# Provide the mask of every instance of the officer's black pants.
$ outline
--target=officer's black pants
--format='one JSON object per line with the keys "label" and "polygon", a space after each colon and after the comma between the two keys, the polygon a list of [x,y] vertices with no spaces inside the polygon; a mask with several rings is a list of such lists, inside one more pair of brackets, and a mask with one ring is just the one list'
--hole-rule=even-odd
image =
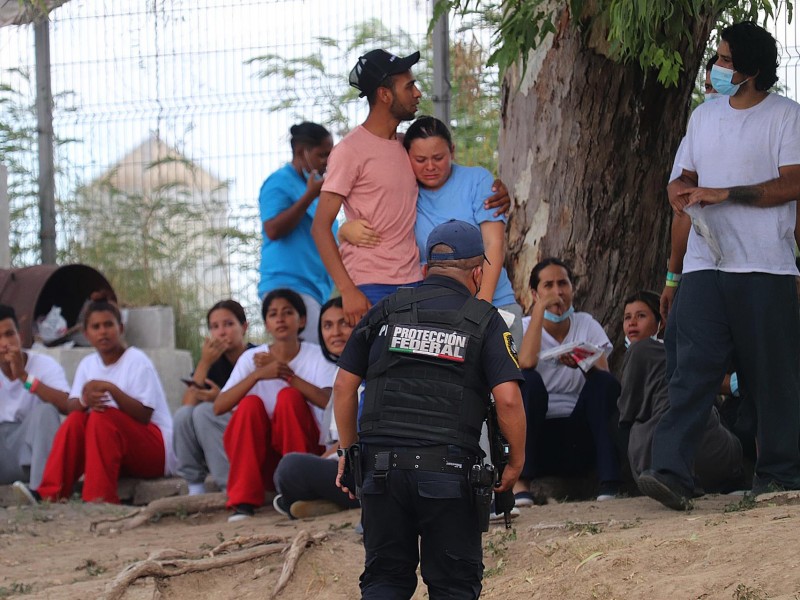
{"label": "officer's black pants", "polygon": [[375,484],[372,471],[365,475],[362,491],[362,522],[364,530],[365,568],[360,580],[363,599],[404,600],[411,598],[417,585],[416,567],[418,563],[431,600],[448,599],[475,599],[480,595],[483,570],[481,540],[476,510],[471,497],[471,492],[465,476],[449,474],[403,470],[389,471],[384,491]]}

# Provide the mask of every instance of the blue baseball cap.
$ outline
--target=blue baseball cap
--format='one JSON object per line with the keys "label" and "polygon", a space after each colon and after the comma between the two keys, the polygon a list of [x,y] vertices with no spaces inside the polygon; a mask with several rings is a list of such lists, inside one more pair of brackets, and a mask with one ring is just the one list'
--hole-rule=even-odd
{"label": "blue baseball cap", "polygon": [[[484,256],[485,261],[483,240],[480,230],[471,224],[458,220],[449,220],[433,229],[429,235],[426,244],[426,253],[427,261],[437,261],[456,260]],[[438,253],[432,253],[432,248],[438,244],[444,244],[452,248],[452,252]]]}

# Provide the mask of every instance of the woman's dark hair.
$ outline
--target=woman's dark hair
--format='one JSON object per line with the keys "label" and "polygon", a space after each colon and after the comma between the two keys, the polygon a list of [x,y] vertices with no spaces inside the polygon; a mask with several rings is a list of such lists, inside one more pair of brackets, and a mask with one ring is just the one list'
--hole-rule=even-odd
{"label": "woman's dark hair", "polygon": [[18,331],[19,327],[18,321],[15,310],[13,307],[6,305],[0,305],[0,321],[7,319],[11,319],[15,327]]}
{"label": "woman's dark hair", "polygon": [[342,308],[343,306],[341,297],[336,297],[330,299],[320,307],[320,317],[317,326],[318,340],[319,340],[323,356],[330,362],[336,363],[338,359],[338,356],[330,352],[325,345],[322,334],[322,318],[325,312],[332,307]]}
{"label": "woman's dark hair", "polygon": [[244,309],[239,303],[232,299],[226,299],[218,302],[211,307],[208,312],[206,318],[208,327],[210,324],[210,318],[213,312],[220,309],[224,309],[230,311],[235,317],[241,325],[244,325],[247,321],[246,315]]}
{"label": "woman's dark hair", "polygon": [[655,292],[647,290],[641,290],[629,296],[624,301],[623,308],[631,303],[639,301],[645,303],[654,315],[657,324],[661,323],[662,319],[660,311],[660,296]]}
{"label": "woman's dark hair", "polygon": [[574,283],[574,278],[570,267],[564,262],[559,259],[553,257],[549,257],[544,259],[534,266],[531,273],[529,283],[530,289],[534,291],[537,289],[539,283],[541,271],[547,267],[553,265],[560,266],[566,270],[570,282]]}
{"label": "woman's dark hair", "polygon": [[89,318],[93,312],[109,312],[113,314],[118,324],[122,324],[121,314],[116,302],[116,297],[107,290],[101,291],[93,292],[88,303],[83,310],[82,320],[83,330],[87,328]]}
{"label": "woman's dark hair", "polygon": [[713,54],[706,63],[705,67],[706,71],[710,71],[715,63],[716,63],[718,59],[718,55],[717,54]]}
{"label": "woman's dark hair", "polygon": [[445,140],[451,149],[453,146],[452,137],[447,125],[437,118],[430,116],[421,116],[414,121],[405,134],[403,141],[404,148],[408,151],[413,141],[417,139],[425,139],[433,137],[439,137]]}
{"label": "woman's dark hair", "polygon": [[294,125],[290,129],[290,136],[291,134],[290,145],[294,152],[298,146],[315,147],[320,145],[327,139],[332,137],[326,128],[321,125],[311,122],[303,122],[299,124]]}
{"label": "woman's dark hair", "polygon": [[[300,317],[306,317],[307,313],[305,304],[301,296],[296,292],[287,288],[278,288],[268,293],[263,300],[261,311],[262,318],[266,323],[266,315],[270,305],[274,300],[280,298],[284,299],[292,305]],[[300,327],[299,332],[303,331],[306,327]]]}
{"label": "woman's dark hair", "polygon": [[734,70],[749,76],[755,76],[755,88],[760,91],[767,91],[778,81],[777,70],[779,63],[776,39],[767,31],[750,20],[730,25],[721,32],[721,38],[729,44]]}

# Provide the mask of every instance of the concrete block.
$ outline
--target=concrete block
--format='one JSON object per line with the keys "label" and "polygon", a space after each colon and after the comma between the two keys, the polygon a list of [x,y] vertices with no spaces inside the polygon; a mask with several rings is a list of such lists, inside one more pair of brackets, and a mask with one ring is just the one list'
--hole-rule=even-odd
{"label": "concrete block", "polygon": [[123,309],[126,314],[125,338],[129,344],[144,349],[154,348],[165,349],[175,349],[175,322],[173,310],[170,306],[149,306]]}
{"label": "concrete block", "polygon": [[[191,355],[189,351],[163,348],[142,348],[143,352],[149,357],[154,364],[164,388],[170,410],[173,414],[180,406],[183,395],[185,391],[185,385],[179,379],[189,377],[193,369]],[[74,348],[58,347],[52,348],[36,347],[34,351],[49,355],[59,362],[65,370],[68,381],[72,382],[79,362],[90,353],[94,352],[94,348]]]}

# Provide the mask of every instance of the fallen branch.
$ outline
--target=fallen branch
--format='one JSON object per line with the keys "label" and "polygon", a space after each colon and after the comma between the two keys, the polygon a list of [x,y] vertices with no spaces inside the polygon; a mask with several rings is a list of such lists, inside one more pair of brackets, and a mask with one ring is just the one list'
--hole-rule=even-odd
{"label": "fallen branch", "polygon": [[112,527],[108,524],[121,522],[120,530],[129,530],[140,526],[156,518],[167,515],[182,513],[187,514],[223,510],[226,503],[226,495],[221,493],[181,496],[156,499],[147,505],[124,516],[101,519],[90,523],[90,532],[104,533]]}
{"label": "fallen branch", "polygon": [[531,525],[526,529],[529,531],[556,530],[562,529],[567,530],[578,530],[582,528],[602,526],[623,525],[634,524],[630,521],[618,521],[613,520],[609,521],[569,522]]}
{"label": "fallen branch", "polygon": [[282,571],[276,584],[271,597],[274,598],[284,589],[294,572],[298,562],[307,547],[313,544],[318,543],[325,539],[328,536],[324,533],[317,534],[313,537],[305,530],[301,530],[293,540],[284,562]]}
{"label": "fallen branch", "polygon": [[[138,579],[146,577],[166,578],[191,573],[211,570],[231,566],[285,551],[289,548],[288,544],[273,544],[260,546],[220,556],[197,559],[167,559],[159,560],[153,557],[161,555],[166,551],[159,551],[153,554],[149,558],[126,567],[111,583],[104,596],[104,600],[120,600],[124,595],[128,587]],[[169,550],[165,552],[171,553],[176,551]]]}
{"label": "fallen branch", "polygon": [[222,553],[230,548],[235,546],[239,549],[256,545],[263,544],[281,543],[288,544],[288,538],[266,534],[261,535],[245,536],[239,536],[230,540],[226,540],[218,545],[209,552],[209,556],[214,556]]}

